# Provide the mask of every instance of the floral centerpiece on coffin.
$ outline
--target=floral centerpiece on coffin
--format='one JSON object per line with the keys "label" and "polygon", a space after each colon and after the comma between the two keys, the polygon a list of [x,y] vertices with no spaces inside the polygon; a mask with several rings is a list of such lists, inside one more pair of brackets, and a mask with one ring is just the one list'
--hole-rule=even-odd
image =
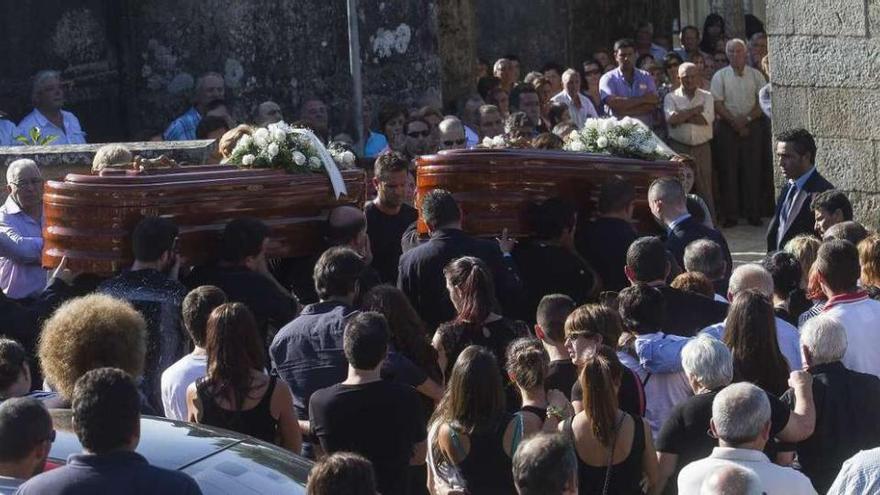
{"label": "floral centerpiece on coffin", "polygon": [[677,155],[646,126],[641,121],[627,117],[619,120],[615,118],[588,119],[582,129],[574,131],[567,137],[564,149],[568,151],[600,153],[626,158],[632,158],[644,160],[671,160]]}
{"label": "floral centerpiece on coffin", "polygon": [[283,169],[292,174],[313,173],[324,173],[329,177],[336,198],[347,193],[344,181],[338,168],[353,168],[355,161],[355,155],[349,151],[335,149],[335,154],[326,148],[310,129],[290,126],[282,121],[255,130],[252,135],[243,135],[236,144],[227,162],[242,168],[272,168]]}

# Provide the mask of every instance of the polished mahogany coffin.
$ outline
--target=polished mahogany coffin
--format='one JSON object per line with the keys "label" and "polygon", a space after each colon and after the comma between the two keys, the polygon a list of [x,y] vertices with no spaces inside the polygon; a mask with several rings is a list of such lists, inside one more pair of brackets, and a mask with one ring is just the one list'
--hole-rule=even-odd
{"label": "polished mahogany coffin", "polygon": [[69,268],[76,272],[110,275],[132,263],[131,234],[138,221],[145,216],[156,215],[171,218],[180,228],[178,251],[189,263],[196,264],[211,260],[215,256],[218,235],[230,220],[242,217],[256,217],[272,228],[268,255],[276,257],[316,254],[323,248],[320,227],[330,209],[342,204],[363,205],[365,180],[363,171],[342,171],[348,195],[335,199],[328,178],[324,175],[290,174],[274,169],[239,169],[230,165],[185,167],[136,173],[121,171],[102,176],[70,174],[63,181],[47,181],[44,193],[44,236],[43,265],[48,268],[57,266],[63,256],[67,256]]}
{"label": "polished mahogany coffin", "polygon": [[[523,237],[531,233],[525,217],[525,211],[529,202],[544,200],[551,197],[560,197],[574,204],[581,215],[594,216],[600,185],[611,176],[618,175],[631,182],[636,187],[636,201],[634,219],[637,230],[644,233],[655,233],[660,229],[651,214],[647,204],[647,189],[654,179],[666,176],[679,176],[684,164],[678,161],[645,161],[594,154],[563,151],[525,149],[475,149],[446,151],[418,158],[417,183],[419,199],[430,190],[439,188],[449,190],[457,200],[463,213],[463,227],[466,232],[480,236],[497,236],[506,228],[511,236]],[[420,219],[419,231],[424,234],[428,230]]]}

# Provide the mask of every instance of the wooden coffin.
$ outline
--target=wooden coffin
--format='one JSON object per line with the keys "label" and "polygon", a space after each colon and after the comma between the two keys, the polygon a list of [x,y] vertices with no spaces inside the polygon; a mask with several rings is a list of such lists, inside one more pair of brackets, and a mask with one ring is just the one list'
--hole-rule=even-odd
{"label": "wooden coffin", "polygon": [[[595,216],[599,187],[609,177],[618,175],[631,182],[636,188],[636,203],[633,222],[638,231],[645,233],[655,233],[660,230],[647,205],[647,189],[654,179],[665,176],[679,176],[683,163],[675,161],[647,161],[619,158],[603,155],[562,151],[523,149],[476,149],[445,151],[417,159],[418,205],[422,196],[431,190],[441,188],[453,193],[463,213],[463,229],[477,236],[497,236],[507,227],[511,236],[527,236],[531,233],[525,217],[526,205],[532,201],[541,201],[551,197],[560,197],[572,203],[584,218]],[[419,231],[424,234],[428,230],[420,219]]]}
{"label": "wooden coffin", "polygon": [[76,272],[110,275],[132,263],[131,232],[142,217],[152,215],[168,217],[180,228],[179,252],[189,264],[198,264],[215,258],[218,235],[230,220],[242,217],[257,217],[271,226],[270,257],[310,255],[322,250],[320,227],[330,209],[343,204],[362,206],[365,182],[363,171],[342,171],[348,193],[337,200],[334,196],[328,178],[323,175],[288,174],[283,171],[266,169],[242,170],[230,165],[184,167],[136,174],[121,172],[103,176],[68,174],[63,181],[47,181],[44,193],[44,246],[42,262],[47,269],[57,266],[63,256],[67,256],[69,267]]}

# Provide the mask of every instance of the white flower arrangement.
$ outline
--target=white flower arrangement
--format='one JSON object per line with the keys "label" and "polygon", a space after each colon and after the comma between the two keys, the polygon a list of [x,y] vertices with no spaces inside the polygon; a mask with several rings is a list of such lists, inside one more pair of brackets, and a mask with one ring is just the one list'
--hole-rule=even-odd
{"label": "white flower arrangement", "polygon": [[257,130],[251,135],[241,136],[227,162],[245,168],[282,168],[292,173],[326,173],[323,158],[326,152],[341,168],[353,168],[356,158],[351,152],[336,154],[328,150],[305,129],[292,127],[282,121]]}
{"label": "white flower arrangement", "polygon": [[353,169],[356,165],[356,155],[342,143],[332,141],[328,147],[328,151],[338,166],[343,169]]}
{"label": "white flower arrangement", "polygon": [[485,148],[496,149],[506,148],[511,147],[503,135],[498,135],[494,137],[484,137],[481,143],[481,147]]}
{"label": "white flower arrangement", "polygon": [[627,158],[633,158],[647,160],[669,160],[676,154],[658,138],[640,121],[627,117],[619,120],[614,118],[588,119],[581,130],[572,132],[568,137],[564,146],[565,150],[576,152],[587,152],[607,154]]}

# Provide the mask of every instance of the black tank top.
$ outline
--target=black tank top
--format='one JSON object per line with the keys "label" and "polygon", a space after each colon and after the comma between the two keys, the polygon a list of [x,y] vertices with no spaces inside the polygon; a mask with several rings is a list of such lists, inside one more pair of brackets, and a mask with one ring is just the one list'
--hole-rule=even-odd
{"label": "black tank top", "polygon": [[507,416],[492,430],[469,435],[470,443],[470,449],[465,459],[458,463],[458,467],[467,485],[467,493],[471,495],[499,495],[516,494],[512,476],[512,460],[505,452],[503,446],[504,433],[511,417]]}
{"label": "black tank top", "polygon": [[[629,415],[633,420],[635,425],[632,445],[628,457],[623,461],[612,466],[608,490],[604,495],[639,495],[643,493],[640,486],[643,469],[643,455],[645,447],[645,439],[644,424],[640,417]],[[578,465],[579,495],[602,495],[606,477],[607,466],[592,466],[585,463],[577,456]],[[574,439],[571,423],[571,417],[564,424],[570,438]]]}
{"label": "black tank top", "polygon": [[236,411],[227,410],[218,406],[209,390],[204,378],[197,380],[196,385],[197,395],[202,405],[203,410],[200,422],[203,424],[222,428],[245,434],[270,443],[276,443],[278,421],[272,417],[270,408],[271,400],[276,383],[276,377],[272,376],[264,394],[259,403],[255,406],[246,410]]}

